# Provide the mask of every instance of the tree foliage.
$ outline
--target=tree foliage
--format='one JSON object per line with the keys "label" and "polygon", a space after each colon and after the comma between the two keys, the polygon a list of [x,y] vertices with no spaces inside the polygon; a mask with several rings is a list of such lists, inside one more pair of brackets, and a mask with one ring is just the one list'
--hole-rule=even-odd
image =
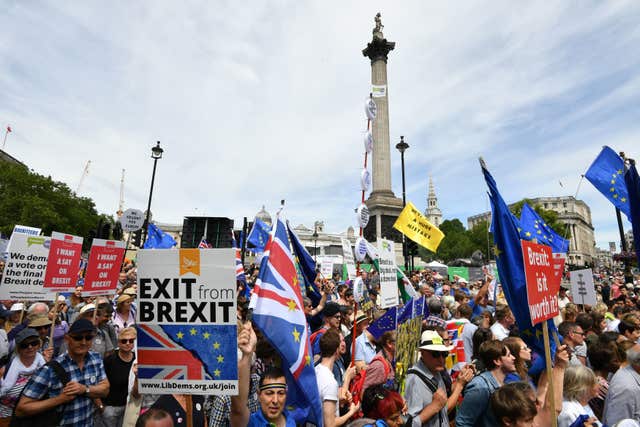
{"label": "tree foliage", "polygon": [[84,237],[88,237],[91,230],[95,230],[99,217],[92,199],[84,197],[79,197],[64,183],[52,180],[51,176],[47,177],[30,171],[22,165],[2,162],[0,166],[0,232],[5,236],[9,236],[15,224],[38,227],[42,229],[44,235],[50,235],[52,231],[68,233]]}

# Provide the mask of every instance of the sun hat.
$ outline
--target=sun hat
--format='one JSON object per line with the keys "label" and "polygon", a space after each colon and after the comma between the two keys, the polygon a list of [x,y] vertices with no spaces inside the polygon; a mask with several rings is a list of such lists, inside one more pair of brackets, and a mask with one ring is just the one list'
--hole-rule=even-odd
{"label": "sun hat", "polygon": [[52,321],[46,315],[36,316],[33,320],[30,321],[28,327],[33,328],[44,326],[48,326],[52,324]]}
{"label": "sun hat", "polygon": [[22,303],[15,303],[11,306],[10,311],[12,312],[24,311],[24,304]]}
{"label": "sun hat", "polygon": [[80,310],[80,314],[82,314],[89,311],[95,310],[95,305],[92,303],[91,303],[83,306]]}
{"label": "sun hat", "polygon": [[448,352],[454,348],[454,346],[445,346],[442,337],[436,331],[428,330],[423,332],[421,336],[421,340],[420,344],[419,349],[424,350],[439,351],[444,352]]}

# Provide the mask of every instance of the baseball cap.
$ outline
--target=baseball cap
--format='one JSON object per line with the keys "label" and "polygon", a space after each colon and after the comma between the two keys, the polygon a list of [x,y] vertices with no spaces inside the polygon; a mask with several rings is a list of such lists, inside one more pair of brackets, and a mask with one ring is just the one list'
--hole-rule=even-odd
{"label": "baseball cap", "polygon": [[16,335],[15,339],[15,343],[18,345],[24,341],[26,339],[32,337],[38,337],[39,339],[39,334],[32,328],[28,327],[23,329]]}
{"label": "baseball cap", "polygon": [[322,312],[323,316],[326,317],[332,317],[339,313],[340,313],[340,305],[334,302],[327,302]]}
{"label": "baseball cap", "polygon": [[67,334],[71,335],[84,332],[95,332],[95,327],[91,321],[84,318],[80,318],[75,321],[71,326]]}

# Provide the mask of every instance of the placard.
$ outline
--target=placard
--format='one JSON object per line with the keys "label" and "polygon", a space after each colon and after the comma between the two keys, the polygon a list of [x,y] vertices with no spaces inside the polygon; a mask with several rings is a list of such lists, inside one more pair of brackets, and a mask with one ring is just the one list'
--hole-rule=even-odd
{"label": "placard", "polygon": [[19,233],[13,233],[11,241],[11,245],[8,249],[8,257],[0,286],[0,300],[20,300],[53,301],[55,295],[43,288],[45,270],[46,270],[51,238]]}
{"label": "placard", "polygon": [[554,273],[553,269],[551,248],[549,246],[535,243],[529,241],[521,240],[521,244],[523,256],[527,291],[528,304],[532,325],[534,325],[557,316],[559,312],[558,298],[559,282],[557,287],[553,284],[554,280]]}
{"label": "placard", "polygon": [[398,290],[395,257],[394,242],[386,239],[378,240],[379,264],[380,292],[379,304],[382,309],[395,306],[399,304]]}
{"label": "placard", "polygon": [[118,281],[126,244],[122,241],[116,241],[100,239],[94,239],[92,245],[84,280],[84,287],[81,295],[110,295],[114,293],[117,288]]}
{"label": "placard", "polygon": [[353,253],[350,241],[345,238],[341,239],[342,244],[344,264],[346,265],[347,274],[349,280],[355,280],[356,276],[356,267]]}
{"label": "placard", "polygon": [[132,232],[141,229],[144,223],[144,214],[141,210],[135,209],[127,209],[123,214],[120,220],[121,222],[122,230],[126,232]]}
{"label": "placard", "polygon": [[361,262],[364,261],[367,255],[368,251],[368,243],[364,237],[359,237],[356,239],[355,246],[355,251],[354,249],[356,259]]}
{"label": "placard", "polygon": [[233,248],[217,249],[141,250],[138,254],[138,309],[136,316],[138,327],[138,379],[141,393],[170,394],[238,395],[236,299],[234,253]]}
{"label": "placard", "polygon": [[595,306],[597,302],[593,278],[593,274],[591,269],[584,269],[582,270],[576,270],[570,272],[571,291],[574,303],[579,304]]}
{"label": "placard", "polygon": [[327,279],[331,279],[333,274],[333,269],[334,259],[329,257],[322,257],[318,256],[316,259],[316,266],[320,266],[320,273],[322,278]]}
{"label": "placard", "polygon": [[66,292],[74,290],[77,284],[78,274],[80,268],[80,264],[83,238],[67,234],[57,232],[53,232],[51,238],[50,248],[44,280],[44,288],[51,292]]}
{"label": "placard", "polygon": [[366,227],[369,221],[370,217],[370,212],[367,206],[363,203],[356,209],[356,220],[359,227],[364,228]]}

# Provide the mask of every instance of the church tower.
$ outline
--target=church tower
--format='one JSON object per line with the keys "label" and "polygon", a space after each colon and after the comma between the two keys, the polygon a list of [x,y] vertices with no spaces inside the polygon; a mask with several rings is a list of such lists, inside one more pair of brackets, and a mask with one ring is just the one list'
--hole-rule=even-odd
{"label": "church tower", "polygon": [[429,178],[429,188],[427,200],[427,206],[425,214],[430,223],[437,227],[440,227],[442,220],[442,213],[438,206],[437,199],[433,182],[431,175]]}

